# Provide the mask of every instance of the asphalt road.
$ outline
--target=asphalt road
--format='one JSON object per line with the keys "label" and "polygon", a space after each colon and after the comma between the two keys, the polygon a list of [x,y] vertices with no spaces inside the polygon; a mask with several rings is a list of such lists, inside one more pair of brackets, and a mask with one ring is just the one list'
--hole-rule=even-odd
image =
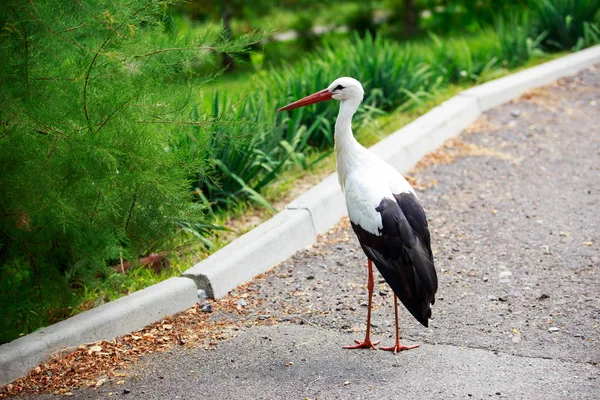
{"label": "asphalt road", "polygon": [[[401,330],[405,343],[420,343],[422,347],[398,354],[371,350],[343,350],[341,346],[363,337],[366,308],[366,261],[346,221],[314,247],[298,253],[273,270],[253,281],[237,305],[248,308],[248,320],[270,321],[270,327],[239,323],[232,338],[209,351],[201,347],[149,356],[125,370],[125,383],[108,383],[97,389],[75,390],[73,398],[188,399],[439,399],[443,398],[600,399],[600,103],[600,65],[486,113],[469,131],[447,145],[432,160],[451,162],[426,166],[413,174],[421,188],[418,194],[428,213],[440,286],[429,329],[421,326],[401,307]],[[384,345],[392,345],[393,325],[392,294],[377,274],[373,334]],[[215,306],[211,319],[236,318]]]}

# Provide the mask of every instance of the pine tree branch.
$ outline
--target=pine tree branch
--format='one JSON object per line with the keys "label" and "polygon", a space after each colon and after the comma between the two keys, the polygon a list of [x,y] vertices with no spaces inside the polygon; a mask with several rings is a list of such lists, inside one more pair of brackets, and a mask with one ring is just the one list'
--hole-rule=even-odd
{"label": "pine tree branch", "polygon": [[[103,21],[96,15],[90,11],[86,8],[84,8],[82,4],[77,0],[73,0],[73,2],[79,6],[81,8],[88,14],[97,21],[105,27],[106,29],[111,31],[116,34],[120,37],[123,37],[124,35],[113,28],[111,27]],[[122,24],[118,27],[119,30],[122,25],[124,24]]]}
{"label": "pine tree branch", "polygon": [[98,195],[96,203],[94,208],[91,214],[90,219],[90,227],[93,227],[93,221],[97,211],[100,199],[102,194],[100,190],[98,190]]}
{"label": "pine tree branch", "polygon": [[103,47],[107,44],[111,37],[107,37],[94,56],[87,71],[85,79],[83,92],[84,102],[84,111],[90,133],[93,133],[92,125],[89,116],[87,106],[87,88],[91,71]]}
{"label": "pine tree branch", "polygon": [[[86,50],[82,45],[55,31],[43,22],[32,13],[31,14],[30,10],[17,0],[17,4],[32,18],[37,22],[45,29],[49,32],[72,44],[81,49]],[[30,0],[30,3],[36,12],[35,4]]]}
{"label": "pine tree branch", "polygon": [[120,110],[124,108],[127,103],[139,95],[136,93],[119,106],[113,110],[109,116],[103,121],[94,133],[97,134],[113,116]]}
{"label": "pine tree branch", "polygon": [[[141,123],[154,124],[169,124],[184,125],[203,126],[219,122],[223,123],[225,125],[231,125],[244,124],[248,122],[246,121],[231,122],[227,123],[223,122],[221,118],[217,117],[218,118],[213,118],[207,121],[198,122],[194,121],[176,121],[170,120],[150,121],[139,120],[135,122]],[[253,83],[240,99],[234,104],[230,107],[228,111],[221,114],[222,115],[233,111],[249,96],[252,91],[256,86],[257,82],[258,74],[256,74],[253,79]],[[167,113],[163,115],[167,115],[171,113]]]}
{"label": "pine tree branch", "polygon": [[59,32],[61,33],[74,31],[78,29],[84,28],[90,25],[86,24],[81,24],[81,25],[65,29]]}
{"label": "pine tree branch", "polygon": [[125,230],[127,233],[128,229],[129,223],[132,216],[133,210],[135,206],[137,199],[137,195],[138,194],[134,193],[133,200],[129,211],[128,216],[126,223]]}
{"label": "pine tree branch", "polygon": [[[101,51],[104,47],[109,41],[111,37],[110,34],[96,52],[94,57],[89,67],[85,78],[84,89],[84,109],[85,115],[88,125],[90,132],[92,132],[92,127],[87,108],[87,88],[90,77],[90,73],[97,58],[100,54]],[[121,23],[116,29],[109,29],[114,33],[118,34],[118,30],[122,28],[125,24],[125,22]],[[135,15],[149,7],[152,3],[151,2],[135,12],[133,15]],[[102,127],[106,121],[100,126]]]}
{"label": "pine tree branch", "polygon": [[50,151],[47,156],[48,159],[52,156],[58,147],[60,141],[64,140],[65,138],[64,136],[60,138],[59,139],[54,145]]}
{"label": "pine tree branch", "polygon": [[[183,47],[176,47],[160,49],[155,50],[144,54],[136,55],[131,56],[131,58],[136,59],[152,56],[158,54],[169,52],[180,51],[212,51],[228,53],[238,53],[243,51],[247,48],[260,42],[260,39],[254,39],[246,43],[246,42],[238,43],[240,42],[234,42],[227,38],[224,38],[223,45],[229,45],[229,49],[218,46],[205,46]],[[124,61],[125,59],[121,60]]]}
{"label": "pine tree branch", "polygon": [[79,79],[77,78],[71,78],[53,77],[35,77],[37,78],[33,78],[33,80],[50,81],[69,81],[73,82]]}
{"label": "pine tree branch", "polygon": [[193,121],[176,121],[172,120],[152,121],[148,121],[140,120],[136,121],[137,123],[154,124],[163,124],[168,125],[166,124],[182,125],[203,126],[213,124],[219,121],[225,125],[233,125],[248,124],[248,121],[244,121],[228,122],[228,123],[221,121],[218,119],[211,119],[211,120],[199,122]]}
{"label": "pine tree branch", "polygon": [[184,109],[188,104],[193,92],[193,86],[191,82],[190,82],[189,86],[189,90],[185,100],[182,104],[181,107],[176,108],[170,111],[166,112],[162,114],[155,114],[155,117],[159,115],[164,116],[178,113]]}
{"label": "pine tree branch", "polygon": [[190,48],[184,48],[180,47],[159,49],[151,52],[139,55],[134,55],[130,58],[137,59],[152,56],[158,54],[169,52],[180,51],[196,51],[209,50],[216,51],[218,48],[214,46],[198,46]]}
{"label": "pine tree branch", "polygon": [[2,125],[5,132],[0,138],[0,141],[5,139],[10,133],[8,129],[8,122],[6,121],[0,121],[1,126]]}

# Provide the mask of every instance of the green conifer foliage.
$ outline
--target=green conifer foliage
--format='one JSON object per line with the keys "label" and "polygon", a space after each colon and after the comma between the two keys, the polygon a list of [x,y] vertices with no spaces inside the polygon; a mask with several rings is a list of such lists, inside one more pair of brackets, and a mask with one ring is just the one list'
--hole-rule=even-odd
{"label": "green conifer foliage", "polygon": [[168,2],[143,0],[117,1],[94,1],[8,0],[0,8],[0,284],[5,287],[56,285],[55,290],[69,290],[74,277],[97,273],[100,268],[123,257],[131,259],[155,249],[176,230],[176,220],[203,221],[203,208],[191,199],[191,178],[202,178],[211,153],[214,132],[221,131],[220,120],[193,116],[192,98],[200,84],[192,66],[212,61],[221,52],[240,53],[255,39],[249,36],[230,41],[219,36],[195,38],[178,34],[168,13]]}

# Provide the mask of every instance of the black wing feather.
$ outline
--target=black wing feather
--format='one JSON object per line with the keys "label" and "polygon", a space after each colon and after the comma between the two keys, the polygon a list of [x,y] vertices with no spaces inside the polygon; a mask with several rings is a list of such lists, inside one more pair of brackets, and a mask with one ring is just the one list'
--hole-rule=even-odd
{"label": "black wing feather", "polygon": [[404,305],[419,322],[426,326],[431,315],[430,305],[434,304],[438,284],[430,244],[430,236],[424,211],[413,194],[403,193],[392,199],[383,199],[376,209],[381,215],[383,226],[380,230],[380,235],[375,235],[362,229],[358,224],[352,223],[353,228],[366,255],[373,261],[383,277]]}

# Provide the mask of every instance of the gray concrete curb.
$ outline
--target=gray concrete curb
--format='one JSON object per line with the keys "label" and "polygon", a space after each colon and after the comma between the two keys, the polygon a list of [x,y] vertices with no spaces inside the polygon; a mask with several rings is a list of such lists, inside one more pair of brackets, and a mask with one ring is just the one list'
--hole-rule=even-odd
{"label": "gray concrete curb", "polygon": [[570,55],[506,76],[469,89],[462,92],[459,96],[472,96],[478,99],[481,111],[485,111],[491,108],[495,107],[521,95],[526,91],[530,89],[548,84],[562,77],[574,74],[600,61],[600,45],[598,45]]}
{"label": "gray concrete curb", "polygon": [[[211,297],[222,297],[237,286],[270,269],[297,251],[316,242],[317,236],[332,228],[346,212],[344,198],[338,185],[336,175],[332,174],[320,183],[290,203],[285,210],[186,271],[182,277],[170,279],[38,331],[0,347],[0,385],[5,385],[20,377],[61,349],[104,339],[111,339],[141,328],[159,319],[185,310],[198,302],[197,289],[203,289]],[[600,45],[467,90],[442,104],[372,147],[372,151],[402,172],[409,171],[421,157],[437,148],[447,139],[455,136],[477,119],[482,112],[513,99],[529,89],[547,84],[561,77],[571,75],[600,61]]]}
{"label": "gray concrete curb", "polygon": [[172,315],[190,308],[198,302],[197,287],[191,279],[175,277],[100,306],[0,346],[0,385],[5,385],[26,374],[32,368],[43,362],[62,349],[102,340],[109,340],[139,329],[160,319],[167,315]]}
{"label": "gray concrete curb", "polygon": [[234,288],[271,268],[287,258],[300,249],[316,242],[317,235],[309,212],[301,209],[286,209],[202,261],[184,272],[183,276],[193,279],[199,289],[205,290],[208,296],[214,298],[223,297]]}
{"label": "gray concrete curb", "polygon": [[426,154],[436,149],[448,139],[459,134],[479,117],[481,113],[476,98],[455,96],[430,111],[378,143],[369,149],[403,173],[407,172]]}

